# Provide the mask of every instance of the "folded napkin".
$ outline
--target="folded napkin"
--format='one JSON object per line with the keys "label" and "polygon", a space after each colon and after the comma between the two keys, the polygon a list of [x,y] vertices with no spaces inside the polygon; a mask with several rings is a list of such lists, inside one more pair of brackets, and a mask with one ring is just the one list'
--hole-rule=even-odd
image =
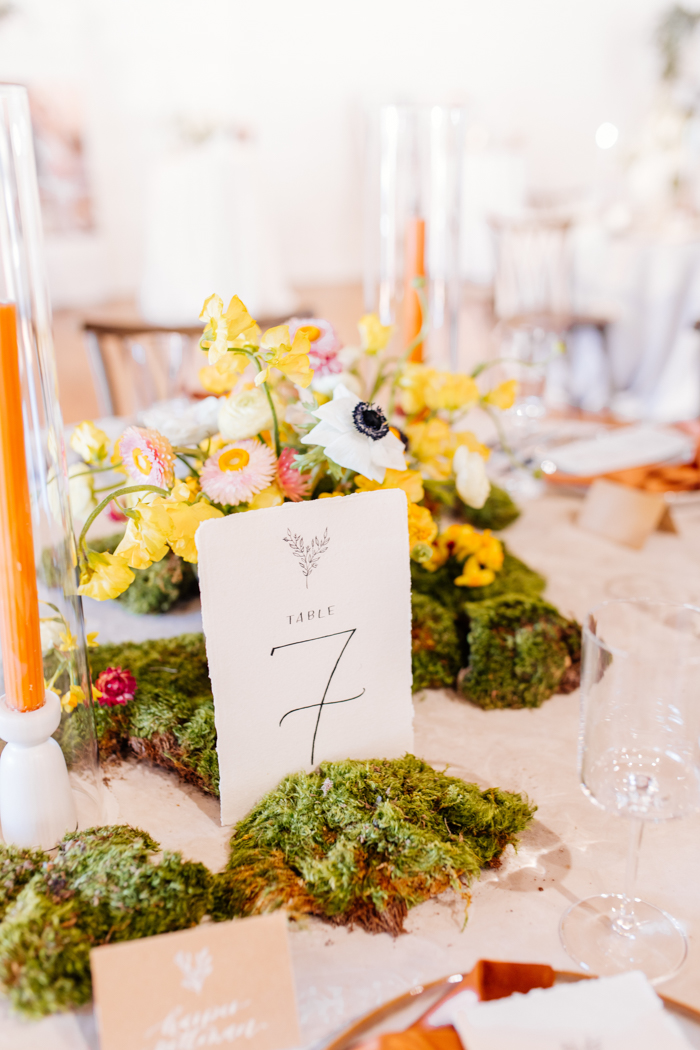
{"label": "folded napkin", "polygon": [[485,1002],[456,1004],[452,1020],[464,1046],[470,1050],[661,1050],[687,1050],[690,1046],[643,974],[634,972],[616,976],[561,985],[548,989],[535,989],[524,995],[515,994],[506,999]]}

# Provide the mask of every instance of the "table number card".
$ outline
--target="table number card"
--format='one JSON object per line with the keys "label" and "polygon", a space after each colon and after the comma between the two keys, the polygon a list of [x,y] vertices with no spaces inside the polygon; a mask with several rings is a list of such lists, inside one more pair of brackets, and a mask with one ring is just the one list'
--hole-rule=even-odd
{"label": "table number card", "polygon": [[193,929],[95,948],[90,957],[101,1050],[175,1050],[190,1047],[242,1044],[251,1050],[285,1050],[300,1043],[285,913],[279,912],[272,915],[214,924],[208,922]]}
{"label": "table number card", "polygon": [[641,549],[650,535],[657,529],[664,531],[676,531],[663,494],[638,490],[600,477],[593,482],[588,491],[578,518],[578,525],[587,531],[593,532],[634,549]]}
{"label": "table number card", "polygon": [[202,613],[217,726],[222,825],[236,822],[289,772],[314,769],[323,760],[400,756],[412,748],[410,571],[406,495],[398,489],[282,505],[205,522],[197,532]]}

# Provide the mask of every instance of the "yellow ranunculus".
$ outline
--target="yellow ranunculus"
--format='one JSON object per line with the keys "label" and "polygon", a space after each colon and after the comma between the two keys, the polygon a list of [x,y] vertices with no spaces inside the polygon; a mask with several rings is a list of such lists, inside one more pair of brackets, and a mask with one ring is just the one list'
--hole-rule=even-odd
{"label": "yellow ranunculus", "polygon": [[171,527],[169,535],[169,543],[173,551],[187,562],[196,563],[198,556],[194,539],[197,529],[202,522],[209,519],[222,517],[223,513],[205,501],[199,501],[193,504],[163,500],[162,505],[166,508],[171,520]]}
{"label": "yellow ranunculus", "polygon": [[358,323],[363,351],[368,354],[375,355],[386,347],[393,333],[393,325],[386,326],[382,325],[376,313],[370,313],[363,316]]}
{"label": "yellow ranunculus", "polygon": [[84,596],[91,597],[99,601],[115,598],[126,590],[133,581],[135,577],[124,556],[93,551],[88,551],[87,563],[81,567],[79,593]]}
{"label": "yellow ranunculus", "polygon": [[436,374],[435,369],[421,363],[408,363],[403,369],[397,382],[398,390],[398,400],[402,409],[407,416],[411,416],[420,412],[426,407],[425,394],[426,386],[431,378]]}
{"label": "yellow ranunculus", "polygon": [[284,501],[284,496],[277,482],[272,481],[272,484],[255,495],[249,504],[249,509],[263,509],[281,505]]}
{"label": "yellow ranunculus", "polygon": [[455,586],[476,587],[485,586],[493,582],[495,575],[494,571],[488,568],[482,568],[475,554],[467,559],[463,568],[463,573],[454,580]]}
{"label": "yellow ranunculus", "polygon": [[74,430],[70,439],[70,447],[86,462],[92,464],[102,464],[109,454],[109,439],[107,434],[90,421],[83,421]]}
{"label": "yellow ranunculus", "polygon": [[518,383],[515,379],[511,379],[502,383],[487,393],[483,399],[485,403],[496,407],[502,410],[506,410],[512,407],[518,392]]}
{"label": "yellow ranunculus", "polygon": [[154,562],[159,562],[168,552],[168,539],[171,529],[171,522],[167,511],[163,509],[162,503],[156,500],[149,504],[141,503],[133,513],[138,517],[129,519],[124,536],[116,549],[115,554],[126,557],[130,567],[136,569],[146,569]]}
{"label": "yellow ranunculus", "polygon": [[246,344],[246,336],[250,341],[250,345],[257,345],[257,337],[259,330],[255,322],[240,299],[236,295],[231,299],[225,313],[223,309],[223,300],[216,294],[207,297],[200,314],[200,320],[204,321],[206,326],[200,342],[200,347],[208,352],[209,365],[214,365],[232,349]]}
{"label": "yellow ranunculus", "polygon": [[203,388],[208,392],[218,396],[230,392],[237,383],[239,375],[246,367],[248,363],[248,358],[241,354],[229,353],[217,360],[216,364],[203,366],[198,373],[199,380]]}
{"label": "yellow ranunculus", "polygon": [[356,476],[355,483],[358,491],[365,492],[383,489],[402,489],[412,503],[419,503],[424,497],[424,492],[421,472],[407,470],[403,471],[387,468],[383,484],[360,475]]}
{"label": "yellow ranunculus", "polygon": [[476,404],[480,395],[478,387],[474,379],[466,374],[446,372],[434,372],[425,384],[424,395],[426,405],[433,410],[442,409],[448,411],[464,410]]}
{"label": "yellow ranunculus", "polygon": [[271,352],[266,356],[266,365],[256,377],[255,382],[258,386],[268,380],[271,368],[276,368],[295,384],[304,388],[309,386],[313,377],[309,356],[310,344],[308,335],[298,329],[290,346],[289,326],[285,324],[266,331],[261,341],[261,348]]}

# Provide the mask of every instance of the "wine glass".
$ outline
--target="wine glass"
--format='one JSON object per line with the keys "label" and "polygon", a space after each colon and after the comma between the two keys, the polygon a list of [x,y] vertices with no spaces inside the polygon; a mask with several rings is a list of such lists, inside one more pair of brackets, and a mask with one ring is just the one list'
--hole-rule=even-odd
{"label": "wine glass", "polygon": [[570,907],[561,919],[560,934],[565,951],[586,971],[601,975],[641,969],[654,984],[668,978],[683,964],[687,951],[686,938],[675,918],[633,895],[644,823],[681,818],[700,809],[700,609],[693,606],[646,599],[605,600],[587,615],[583,631],[579,772],[583,791],[596,805],[629,820],[629,842],[624,893],[592,896]]}

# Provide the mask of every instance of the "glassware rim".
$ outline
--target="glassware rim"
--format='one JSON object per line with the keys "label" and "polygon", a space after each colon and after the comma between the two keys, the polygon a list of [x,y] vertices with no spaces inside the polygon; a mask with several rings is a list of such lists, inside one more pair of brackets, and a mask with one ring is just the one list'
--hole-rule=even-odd
{"label": "glassware rim", "polygon": [[629,650],[604,642],[600,637],[593,633],[589,625],[590,619],[600,610],[617,605],[633,605],[658,606],[676,610],[687,609],[700,615],[700,607],[690,602],[676,602],[667,600],[641,597],[633,598],[619,598],[603,600],[591,608],[586,612],[582,626],[582,636],[586,637],[599,648],[622,657],[629,655]]}

